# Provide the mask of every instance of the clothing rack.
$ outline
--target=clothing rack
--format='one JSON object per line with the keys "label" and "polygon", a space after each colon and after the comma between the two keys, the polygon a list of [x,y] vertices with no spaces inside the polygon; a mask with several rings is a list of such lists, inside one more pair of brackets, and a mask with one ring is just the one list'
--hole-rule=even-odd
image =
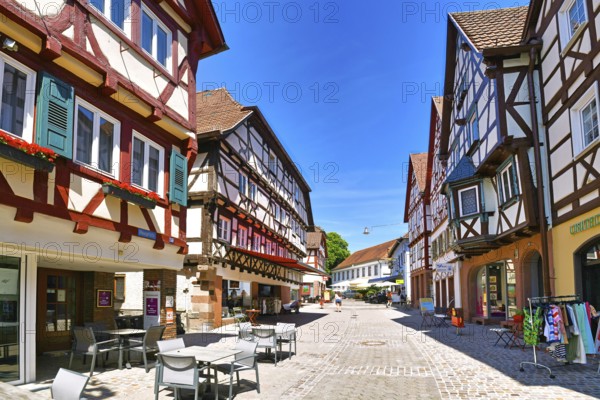
{"label": "clothing rack", "polygon": [[[528,298],[529,308],[530,313],[529,313],[531,328],[534,329],[534,325],[533,320],[534,317],[533,312],[533,305],[541,305],[555,303],[578,302],[580,301],[580,295],[568,295],[566,296],[554,296],[534,297]],[[555,377],[552,373],[551,368],[545,365],[538,363],[537,359],[536,346],[532,345],[533,349],[534,361],[524,361],[520,363],[520,371],[523,372],[524,370],[523,365],[527,364],[535,366],[537,368],[543,368],[548,370],[550,378],[554,379]]]}

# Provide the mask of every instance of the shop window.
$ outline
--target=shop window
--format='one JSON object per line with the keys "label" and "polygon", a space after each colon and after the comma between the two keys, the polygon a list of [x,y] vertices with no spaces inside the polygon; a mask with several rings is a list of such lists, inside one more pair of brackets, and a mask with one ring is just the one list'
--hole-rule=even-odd
{"label": "shop window", "polygon": [[125,275],[115,275],[114,282],[114,299],[115,301],[124,302],[125,300],[125,286],[126,282],[125,279]]}

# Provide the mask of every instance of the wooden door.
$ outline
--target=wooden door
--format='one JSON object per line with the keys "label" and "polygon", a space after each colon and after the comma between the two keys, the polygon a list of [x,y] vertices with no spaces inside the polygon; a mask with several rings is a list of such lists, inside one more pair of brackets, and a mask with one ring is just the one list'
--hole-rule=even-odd
{"label": "wooden door", "polygon": [[41,353],[49,351],[71,349],[71,328],[76,325],[81,325],[82,317],[82,289],[82,273],[75,271],[38,268],[38,277],[37,339],[37,352]]}

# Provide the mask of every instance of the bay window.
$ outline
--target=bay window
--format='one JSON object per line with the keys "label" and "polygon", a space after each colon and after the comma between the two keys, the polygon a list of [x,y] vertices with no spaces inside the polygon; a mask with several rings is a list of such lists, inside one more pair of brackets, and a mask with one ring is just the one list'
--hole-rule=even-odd
{"label": "bay window", "polygon": [[461,217],[475,214],[479,213],[478,190],[479,189],[475,186],[468,188],[458,191],[459,199],[459,208]]}

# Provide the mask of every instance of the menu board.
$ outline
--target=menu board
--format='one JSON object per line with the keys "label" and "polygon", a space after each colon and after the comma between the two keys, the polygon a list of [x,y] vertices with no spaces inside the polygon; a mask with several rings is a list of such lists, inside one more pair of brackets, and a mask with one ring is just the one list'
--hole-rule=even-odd
{"label": "menu board", "polygon": [[97,302],[96,306],[99,308],[103,308],[112,307],[113,305],[112,301],[113,299],[113,291],[111,290],[104,290],[98,289],[97,292]]}

